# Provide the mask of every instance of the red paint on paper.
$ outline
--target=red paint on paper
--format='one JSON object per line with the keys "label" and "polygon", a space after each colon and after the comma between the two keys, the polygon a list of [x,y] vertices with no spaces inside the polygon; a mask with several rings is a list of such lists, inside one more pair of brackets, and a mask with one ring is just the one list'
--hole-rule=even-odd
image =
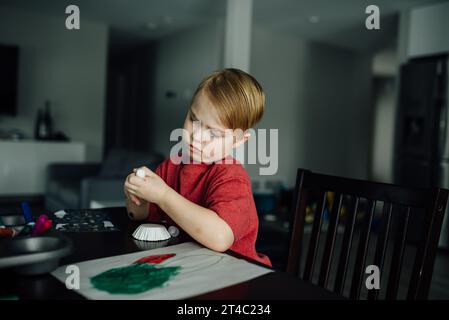
{"label": "red paint on paper", "polygon": [[158,264],[176,255],[174,254],[162,254],[160,255],[155,255],[144,257],[134,262],[134,264],[140,264],[145,263]]}

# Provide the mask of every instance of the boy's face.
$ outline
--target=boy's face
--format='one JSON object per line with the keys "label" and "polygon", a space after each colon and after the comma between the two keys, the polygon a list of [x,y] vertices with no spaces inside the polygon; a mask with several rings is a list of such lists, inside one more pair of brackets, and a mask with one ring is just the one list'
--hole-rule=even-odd
{"label": "boy's face", "polygon": [[210,101],[205,93],[200,92],[194,100],[187,114],[184,124],[184,129],[183,140],[188,146],[190,159],[197,162],[210,163],[219,161],[229,155],[234,147],[238,146],[245,138],[241,135],[236,134],[232,129],[227,128],[221,124],[215,108]]}

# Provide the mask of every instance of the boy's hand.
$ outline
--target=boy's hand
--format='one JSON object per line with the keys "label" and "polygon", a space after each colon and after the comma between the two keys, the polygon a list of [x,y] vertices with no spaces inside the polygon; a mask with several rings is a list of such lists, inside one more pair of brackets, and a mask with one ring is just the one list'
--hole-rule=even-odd
{"label": "boy's hand", "polygon": [[139,177],[134,174],[129,175],[125,183],[125,189],[129,194],[144,200],[150,202],[160,205],[164,198],[167,191],[170,189],[166,183],[155,173],[146,167],[141,167],[140,169],[144,170],[146,175],[144,178]]}
{"label": "boy's hand", "polygon": [[126,187],[126,182],[129,181],[130,176],[135,176],[135,174],[134,173],[130,173],[132,174],[128,175],[125,181],[124,187],[124,191],[126,198],[133,202],[135,205],[140,206],[143,204],[147,204],[145,203],[147,202],[130,193]]}

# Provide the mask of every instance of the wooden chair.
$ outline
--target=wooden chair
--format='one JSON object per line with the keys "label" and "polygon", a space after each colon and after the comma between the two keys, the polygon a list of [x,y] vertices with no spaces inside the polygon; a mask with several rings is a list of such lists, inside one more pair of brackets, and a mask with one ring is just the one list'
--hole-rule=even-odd
{"label": "wooden chair", "polygon": [[[292,214],[291,229],[291,238],[287,266],[287,271],[298,276],[307,281],[312,282],[319,250],[320,238],[322,239],[320,248],[324,248],[318,275],[318,285],[342,295],[345,284],[352,248],[357,244],[353,241],[356,224],[359,229],[358,245],[352,271],[349,298],[359,300],[365,273],[369,240],[373,233],[373,218],[376,212],[381,213],[373,264],[379,267],[381,276],[381,289],[367,290],[367,299],[379,299],[379,291],[386,287],[385,299],[397,299],[399,284],[411,214],[416,208],[425,212],[421,229],[422,233],[418,243],[408,286],[407,299],[426,299],[428,295],[441,228],[448,197],[448,190],[439,188],[425,189],[405,187],[396,185],[358,180],[314,173],[308,170],[298,169]],[[318,200],[314,211],[309,243],[302,277],[300,273],[300,261],[302,250],[307,206],[312,198]],[[336,253],[336,237],[338,228],[342,232],[341,249],[338,255],[337,265],[332,264]],[[383,272],[388,243],[393,250],[389,271]],[[337,268],[333,288],[328,288],[331,267]],[[326,209],[329,214],[327,231],[321,230]],[[364,216],[356,223],[360,215],[361,202],[366,203]],[[330,193],[334,196],[332,209],[327,199]],[[347,207],[345,221],[341,221],[343,206]],[[383,210],[375,210],[378,203],[383,203]],[[396,228],[392,231],[393,220],[397,221]],[[388,280],[386,285],[384,280],[388,272]],[[325,232],[326,238],[321,237]]]}

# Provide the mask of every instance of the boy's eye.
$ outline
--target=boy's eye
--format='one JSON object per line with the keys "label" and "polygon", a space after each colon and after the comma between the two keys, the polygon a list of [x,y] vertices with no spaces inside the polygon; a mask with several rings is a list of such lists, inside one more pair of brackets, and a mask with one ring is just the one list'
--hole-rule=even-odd
{"label": "boy's eye", "polygon": [[190,113],[190,117],[189,115],[190,121],[194,122],[197,121],[199,122],[199,121],[194,115]]}

